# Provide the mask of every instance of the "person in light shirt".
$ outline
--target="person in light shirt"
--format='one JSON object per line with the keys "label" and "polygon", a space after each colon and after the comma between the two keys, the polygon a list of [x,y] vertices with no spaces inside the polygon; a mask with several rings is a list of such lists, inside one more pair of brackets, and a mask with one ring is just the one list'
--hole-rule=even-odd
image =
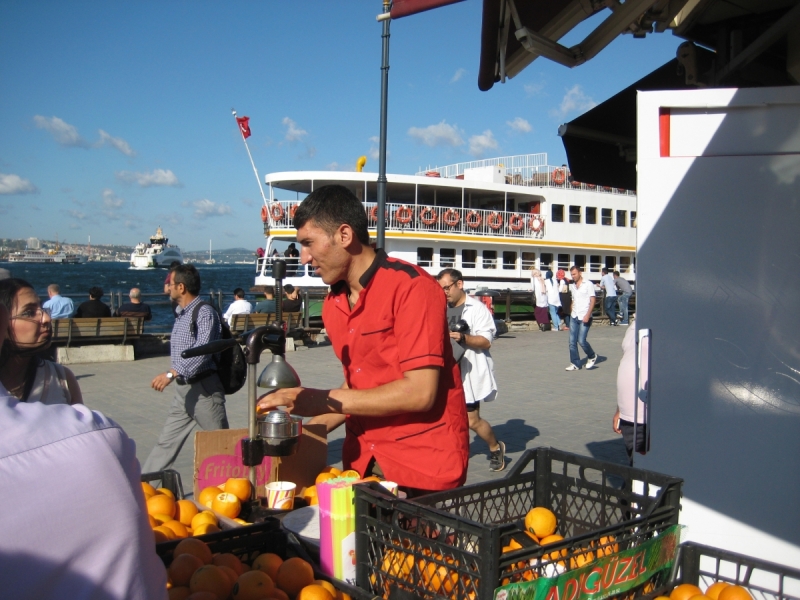
{"label": "person in light shirt", "polygon": [[225,312],[223,318],[227,321],[229,325],[232,325],[233,316],[237,314],[250,314],[252,311],[252,304],[244,298],[245,294],[244,290],[241,288],[236,288],[234,291],[234,300]]}
{"label": "person in light shirt", "polygon": [[50,284],[48,287],[48,294],[49,298],[42,306],[49,310],[52,319],[70,318],[74,312],[74,304],[71,299],[60,295],[60,288],[58,284]]}
{"label": "person in light shirt", "polygon": [[581,362],[578,351],[579,344],[587,356],[586,369],[593,369],[598,356],[586,339],[592,323],[592,314],[595,303],[595,290],[592,282],[583,278],[581,269],[577,266],[572,266],[570,272],[573,282],[570,286],[570,290],[572,297],[572,309],[570,323],[570,330],[569,347],[571,364],[565,369],[569,371],[576,371],[581,369]]}

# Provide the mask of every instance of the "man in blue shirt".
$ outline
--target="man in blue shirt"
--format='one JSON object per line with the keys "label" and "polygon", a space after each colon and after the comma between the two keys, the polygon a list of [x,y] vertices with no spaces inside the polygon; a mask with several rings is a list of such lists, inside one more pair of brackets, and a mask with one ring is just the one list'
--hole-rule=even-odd
{"label": "man in blue shirt", "polygon": [[49,300],[43,304],[43,308],[50,310],[51,318],[54,319],[67,318],[71,317],[74,311],[74,306],[73,301],[69,298],[60,296],[60,288],[58,284],[50,284],[48,287]]}
{"label": "man in blue shirt", "polygon": [[199,297],[201,282],[199,274],[193,265],[180,265],[172,272],[169,287],[171,299],[177,303],[176,317],[170,341],[171,355],[171,368],[165,373],[157,375],[150,384],[152,388],[161,393],[173,380],[176,384],[175,393],[163,428],[156,445],[151,452],[142,469],[143,473],[157,472],[170,467],[174,462],[183,444],[197,425],[204,430],[228,429],[224,390],[217,373],[217,367],[212,355],[204,355],[185,359],[180,356],[183,351],[219,339],[221,335],[221,325],[217,311],[208,304],[201,305],[197,312],[196,329],[192,324],[194,309],[201,301]]}

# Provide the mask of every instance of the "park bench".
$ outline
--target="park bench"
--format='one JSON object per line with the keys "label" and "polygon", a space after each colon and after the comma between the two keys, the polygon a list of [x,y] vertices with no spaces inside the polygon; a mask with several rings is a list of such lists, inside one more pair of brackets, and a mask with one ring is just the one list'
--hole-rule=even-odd
{"label": "park bench", "polygon": [[54,319],[52,323],[52,340],[54,344],[64,344],[68,347],[75,342],[117,342],[121,345],[132,339],[140,337],[143,332],[144,317],[103,317],[101,318],[76,318]]}
{"label": "park bench", "polygon": [[[256,327],[274,324],[276,321],[276,313],[251,313],[249,314],[239,314],[233,315],[231,326],[231,331],[235,333],[239,333],[250,330]],[[302,326],[303,312],[290,312],[288,313],[283,313],[283,320],[287,322],[287,330],[290,331]]]}

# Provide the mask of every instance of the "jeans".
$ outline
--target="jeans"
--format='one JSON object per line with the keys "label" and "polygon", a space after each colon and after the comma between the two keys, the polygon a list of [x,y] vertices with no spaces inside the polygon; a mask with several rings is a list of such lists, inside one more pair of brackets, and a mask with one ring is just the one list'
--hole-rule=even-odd
{"label": "jeans", "polygon": [[612,324],[616,322],[617,318],[618,298],[617,296],[607,295],[604,300],[604,306],[605,312],[609,319]]}
{"label": "jeans", "polygon": [[624,324],[629,324],[629,300],[633,293],[625,293],[618,297],[618,304],[619,310],[622,314],[621,322]]}
{"label": "jeans", "polygon": [[558,315],[558,306],[548,305],[551,321],[555,330],[560,330],[561,324],[560,319]]}
{"label": "jeans", "polygon": [[596,354],[586,339],[590,327],[592,322],[592,318],[589,319],[588,323],[584,323],[581,318],[572,318],[570,322],[570,336],[569,340],[570,362],[577,367],[581,368],[581,363],[578,351],[578,344],[583,349],[588,358],[595,357]]}

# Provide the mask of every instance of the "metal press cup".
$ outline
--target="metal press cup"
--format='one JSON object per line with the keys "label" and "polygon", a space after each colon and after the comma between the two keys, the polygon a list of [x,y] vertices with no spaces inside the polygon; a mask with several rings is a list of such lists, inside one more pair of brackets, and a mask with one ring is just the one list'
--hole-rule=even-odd
{"label": "metal press cup", "polygon": [[266,496],[267,508],[275,510],[292,510],[294,502],[296,488],[296,484],[288,481],[277,481],[266,484]]}
{"label": "metal press cup", "polygon": [[380,481],[380,485],[387,489],[391,494],[397,495],[398,489],[398,483],[390,481]]}

